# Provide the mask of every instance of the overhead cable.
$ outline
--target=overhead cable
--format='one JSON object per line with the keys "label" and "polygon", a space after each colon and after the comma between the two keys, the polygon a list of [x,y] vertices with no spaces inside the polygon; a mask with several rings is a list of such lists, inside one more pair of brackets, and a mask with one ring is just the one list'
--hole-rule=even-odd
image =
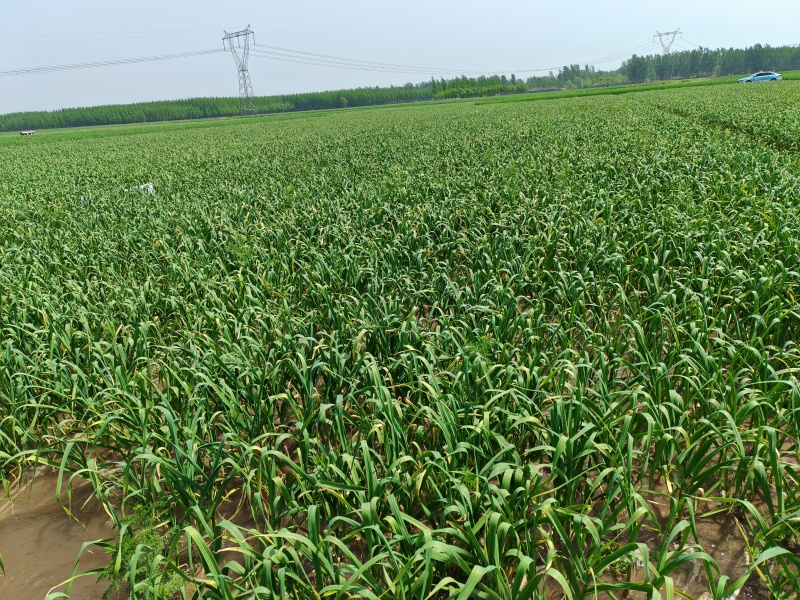
{"label": "overhead cable", "polygon": [[6,77],[67,71],[141,63],[161,61],[207,55],[212,54],[225,53],[224,49],[213,49],[170,54],[124,59],[119,59],[61,65],[17,69],[0,71],[0,77]]}
{"label": "overhead cable", "polygon": [[[546,72],[560,70],[562,66],[556,66],[528,69],[464,69],[448,67],[437,67],[388,63],[308,52],[268,45],[254,44],[251,50],[252,55],[258,58],[323,67],[378,72],[411,74],[424,76],[465,75],[477,75],[489,73],[511,72],[520,74]],[[223,53],[225,49],[210,49],[195,51],[131,58],[5,70],[0,71],[0,77],[5,77],[49,73],[161,61]],[[584,64],[595,65],[627,58],[633,52],[657,46],[653,41],[635,48],[589,61]]]}
{"label": "overhead cable", "polygon": [[[150,34],[144,35],[127,35],[123,34],[117,35],[109,33],[107,35],[114,37],[96,37],[65,39],[45,39],[29,40],[0,41],[0,46],[33,45],[56,44],[72,44],[77,43],[82,44],[98,42],[111,42],[129,40],[150,40],[170,38],[193,37],[208,37],[207,33]],[[7,38],[0,38],[2,40]]]}
{"label": "overhead cable", "polygon": [[614,54],[601,57],[590,61],[586,64],[600,64],[617,60],[624,58],[629,57],[634,53],[638,51],[645,51],[645,50],[657,48],[659,45],[652,41],[635,48]]}
{"label": "overhead cable", "polygon": [[[257,57],[286,62],[356,70],[416,74],[478,74],[492,71],[497,72],[531,73],[552,71],[562,68],[557,66],[532,69],[502,69],[498,70],[484,69],[464,69],[444,67],[434,67],[376,62],[302,51],[269,45],[254,44],[251,53]],[[599,64],[619,60],[638,50],[655,47],[655,43],[651,41],[636,48],[590,61],[586,64]]]}
{"label": "overhead cable", "polygon": [[168,30],[136,31],[114,32],[78,33],[56,34],[38,34],[22,35],[0,36],[0,40],[9,39],[48,38],[55,37],[78,37],[105,36],[112,35],[114,36],[127,35],[169,34],[191,32],[219,32],[218,28],[212,29],[190,29]]}
{"label": "overhead cable", "polygon": [[435,67],[427,67],[369,61],[312,53],[284,48],[255,44],[251,52],[263,54],[265,58],[280,57],[284,59],[292,59],[312,64],[358,68],[363,70],[426,73],[437,72],[448,73],[462,70],[458,69],[450,69]]}

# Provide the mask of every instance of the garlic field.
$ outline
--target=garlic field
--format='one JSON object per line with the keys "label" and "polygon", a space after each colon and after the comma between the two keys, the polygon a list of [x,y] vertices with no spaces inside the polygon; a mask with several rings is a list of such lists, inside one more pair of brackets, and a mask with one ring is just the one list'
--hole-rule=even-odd
{"label": "garlic field", "polygon": [[[90,548],[109,550],[103,579],[134,599],[488,599],[713,597],[794,598],[800,591],[800,446],[800,300],[800,82],[758,86],[716,86],[546,101],[436,103],[243,119],[42,132],[31,138],[0,135],[0,475],[10,491],[24,484],[34,465],[49,465],[59,473],[62,488],[87,479],[115,525],[115,535]],[[738,569],[725,571],[703,530],[725,518],[744,551]]]}

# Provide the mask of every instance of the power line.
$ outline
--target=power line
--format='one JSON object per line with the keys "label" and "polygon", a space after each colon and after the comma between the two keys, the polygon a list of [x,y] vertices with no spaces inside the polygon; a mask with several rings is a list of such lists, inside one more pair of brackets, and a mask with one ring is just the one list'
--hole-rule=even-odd
{"label": "power line", "polygon": [[695,50],[698,48],[690,46],[684,43],[681,40],[677,40],[675,43],[676,48],[681,51],[686,52],[690,52]]}
{"label": "power line", "polygon": [[297,64],[301,64],[313,66],[338,68],[361,71],[384,72],[412,74],[424,75],[432,73],[429,71],[415,70],[415,71],[393,68],[389,66],[383,67],[352,64],[350,63],[331,61],[326,61],[319,59],[310,59],[295,55],[269,52],[260,52],[252,51],[250,56],[266,59]]}
{"label": "power line", "polygon": [[[462,74],[484,74],[493,70],[489,69],[482,70],[435,67],[407,66],[387,63],[367,64],[349,59],[321,58],[306,56],[299,52],[287,49],[286,51],[262,50],[252,51],[252,56],[273,60],[316,66],[338,68],[362,71],[382,72],[425,75],[444,75],[457,73]],[[516,73],[533,72],[552,70],[559,67],[549,67],[544,69],[526,70],[510,70]],[[494,72],[506,72],[506,70],[500,70]]]}
{"label": "power line", "polygon": [[702,48],[703,47],[699,45],[694,43],[687,39],[681,36],[681,41],[686,42],[698,48]]}
{"label": "power line", "polygon": [[[219,28],[193,28],[191,29],[153,30],[145,31],[109,31],[78,33],[50,34],[35,34],[0,36],[0,45],[14,44],[65,43],[96,41],[114,41],[120,39],[148,39],[156,37],[184,37],[199,36],[209,32],[218,32]],[[419,49],[423,48],[444,50],[461,53],[468,52],[515,52],[520,53],[534,51],[529,48],[493,48],[440,46],[403,43],[395,43],[384,41],[355,40],[349,37],[340,37],[277,29],[267,29],[271,31],[313,38],[343,41],[376,47],[384,47],[388,46]],[[85,39],[48,39],[41,41],[21,41],[4,43],[3,40],[17,40],[38,39],[42,38],[87,38]],[[96,39],[97,36],[114,36],[107,39]],[[597,44],[590,46],[584,46],[584,48],[599,46]],[[143,36],[141,37],[121,37],[119,36]]]}
{"label": "power line", "polygon": [[[125,34],[116,35],[109,33],[107,35],[114,35],[114,37],[98,38],[98,37],[67,39],[58,39],[36,40],[0,41],[0,45],[5,46],[54,44],[81,43],[83,44],[97,42],[104,42],[126,40],[143,40],[188,37],[209,37],[206,33],[165,34],[131,35],[129,36]],[[0,38],[1,40],[7,38]]]}
{"label": "power line", "polygon": [[617,60],[631,56],[634,52],[642,50],[643,51],[652,48],[657,48],[659,45],[652,41],[632,49],[603,57],[589,61],[588,64],[600,64]]}
{"label": "power line", "polygon": [[77,70],[131,64],[161,61],[222,53],[226,51],[221,49],[211,49],[153,56],[90,62],[28,68],[0,71],[0,77],[5,77],[38,74]]}
{"label": "power line", "polygon": [[427,69],[406,69],[389,65],[383,66],[373,65],[375,66],[357,64],[319,59],[313,59],[280,53],[260,51],[252,53],[252,56],[259,58],[283,62],[321,67],[334,68],[359,71],[391,73],[417,75],[424,77],[435,75],[440,75],[442,76],[457,73],[466,74],[466,71],[439,69],[435,68]]}
{"label": "power line", "polygon": [[[367,71],[413,74],[450,74],[454,73],[469,74],[492,72],[536,73],[556,70],[561,67],[548,67],[532,69],[467,69],[396,64],[362,60],[317,53],[313,53],[269,45],[254,44],[253,56],[273,60],[318,66]],[[652,41],[630,50],[588,61],[584,64],[600,64],[617,60],[630,56],[630,52],[658,46]]]}
{"label": "power line", "polygon": [[[359,40],[348,37],[341,37],[278,29],[265,29],[269,31],[304,37],[328,40],[343,41],[373,48],[378,47],[384,48],[388,46],[404,48],[410,48],[415,50],[424,49],[445,50],[450,52],[465,53],[471,52],[486,53],[531,53],[543,51],[530,48],[504,48],[498,47],[486,48],[473,46],[465,47],[430,45],[406,42],[402,43],[382,41]],[[585,46],[570,46],[569,51],[577,49],[593,48],[609,45],[605,43]],[[336,46],[342,48],[363,49],[356,46]],[[297,42],[302,44],[319,45],[312,42]],[[298,40],[278,40],[293,43]],[[553,47],[547,49],[553,52]],[[559,51],[565,51],[561,47]]]}
{"label": "power line", "polygon": [[[524,69],[467,69],[399,64],[349,58],[325,54],[308,52],[268,45],[252,44],[252,49],[248,47],[239,59],[244,59],[248,51],[258,58],[322,67],[378,72],[412,74],[425,76],[458,74],[467,75],[508,72],[523,74],[545,72],[559,70],[561,66]],[[224,45],[224,49],[211,49],[143,57],[99,61],[17,69],[0,71],[0,77],[5,77],[58,72],[152,62],[200,56],[220,53],[230,50],[237,56],[233,45]],[[583,63],[593,65],[619,60],[629,56],[634,52],[658,46],[652,41],[625,51],[605,56]],[[232,34],[226,34],[226,40],[240,37],[243,32],[236,32]],[[11,36],[15,37],[46,37],[44,36]],[[247,74],[248,89],[252,90]],[[78,35],[103,35],[101,34],[74,34]],[[141,32],[148,34],[157,32]],[[253,96],[251,91],[247,96]]]}
{"label": "power line", "polygon": [[[334,66],[338,65],[352,67],[359,67],[365,70],[388,70],[400,72],[415,72],[424,73],[439,72],[448,73],[463,70],[434,67],[427,67],[369,61],[301,51],[285,48],[256,44],[258,51],[265,55],[278,56],[311,62],[325,63]],[[271,59],[271,56],[264,56]]]}
{"label": "power line", "polygon": [[168,30],[137,31],[117,32],[74,33],[64,34],[37,34],[10,36],[0,36],[0,39],[17,39],[38,38],[61,37],[84,37],[104,35],[131,35],[161,33],[169,34],[191,32],[218,32],[218,28],[212,29],[190,29]]}

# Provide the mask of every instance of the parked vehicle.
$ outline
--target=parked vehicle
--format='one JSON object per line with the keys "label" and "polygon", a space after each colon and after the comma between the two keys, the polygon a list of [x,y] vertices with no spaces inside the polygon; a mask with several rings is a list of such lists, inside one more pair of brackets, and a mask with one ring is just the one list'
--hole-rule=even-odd
{"label": "parked vehicle", "polygon": [[771,71],[763,71],[754,74],[748,77],[742,78],[738,80],[738,83],[763,82],[761,81],[778,81],[782,80],[782,75]]}

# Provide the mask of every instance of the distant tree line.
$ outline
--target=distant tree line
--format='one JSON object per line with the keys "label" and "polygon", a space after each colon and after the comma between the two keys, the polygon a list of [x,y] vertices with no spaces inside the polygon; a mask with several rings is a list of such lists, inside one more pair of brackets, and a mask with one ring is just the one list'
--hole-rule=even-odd
{"label": "distant tree line", "polygon": [[[587,88],[664,80],[742,74],[767,69],[780,71],[800,69],[800,48],[794,46],[774,47],[757,45],[743,49],[716,49],[701,48],[664,55],[632,56],[617,71],[601,71],[590,65],[569,65],[543,76],[533,76],[524,81],[513,75],[502,75],[432,79],[426,82],[401,86],[366,88],[261,97],[253,98],[255,112],[260,114],[380,105],[442,99],[477,97],[538,91]],[[63,109],[54,111],[28,112],[0,115],[0,131],[7,131],[150,122],[235,116],[241,111],[238,98],[222,98],[204,98]]]}
{"label": "distant tree line", "polygon": [[[488,77],[443,79],[401,86],[365,88],[259,97],[252,98],[255,112],[261,114],[394,104],[439,99],[474,97],[526,92],[528,88],[525,82],[517,80],[515,76],[496,75]],[[26,112],[0,115],[0,131],[7,131],[150,122],[235,116],[240,113],[239,98],[195,98],[183,100],[147,102],[142,103],[61,109],[54,111]]]}
{"label": "distant tree line", "polygon": [[[240,100],[235,97],[199,98],[89,107],[71,108],[52,111],[23,112],[0,115],[0,131],[6,131],[152,122],[234,116],[240,114]],[[416,85],[410,84],[385,88],[365,88],[275,96],[253,97],[254,111],[259,114],[390,104],[432,99],[431,84],[427,82]]]}
{"label": "distant tree line", "polygon": [[631,83],[639,83],[650,81],[747,74],[763,70],[784,71],[800,69],[800,47],[794,46],[773,47],[757,44],[744,49],[712,49],[700,47],[694,50],[670,53],[666,55],[633,56],[623,63],[619,72]]}

